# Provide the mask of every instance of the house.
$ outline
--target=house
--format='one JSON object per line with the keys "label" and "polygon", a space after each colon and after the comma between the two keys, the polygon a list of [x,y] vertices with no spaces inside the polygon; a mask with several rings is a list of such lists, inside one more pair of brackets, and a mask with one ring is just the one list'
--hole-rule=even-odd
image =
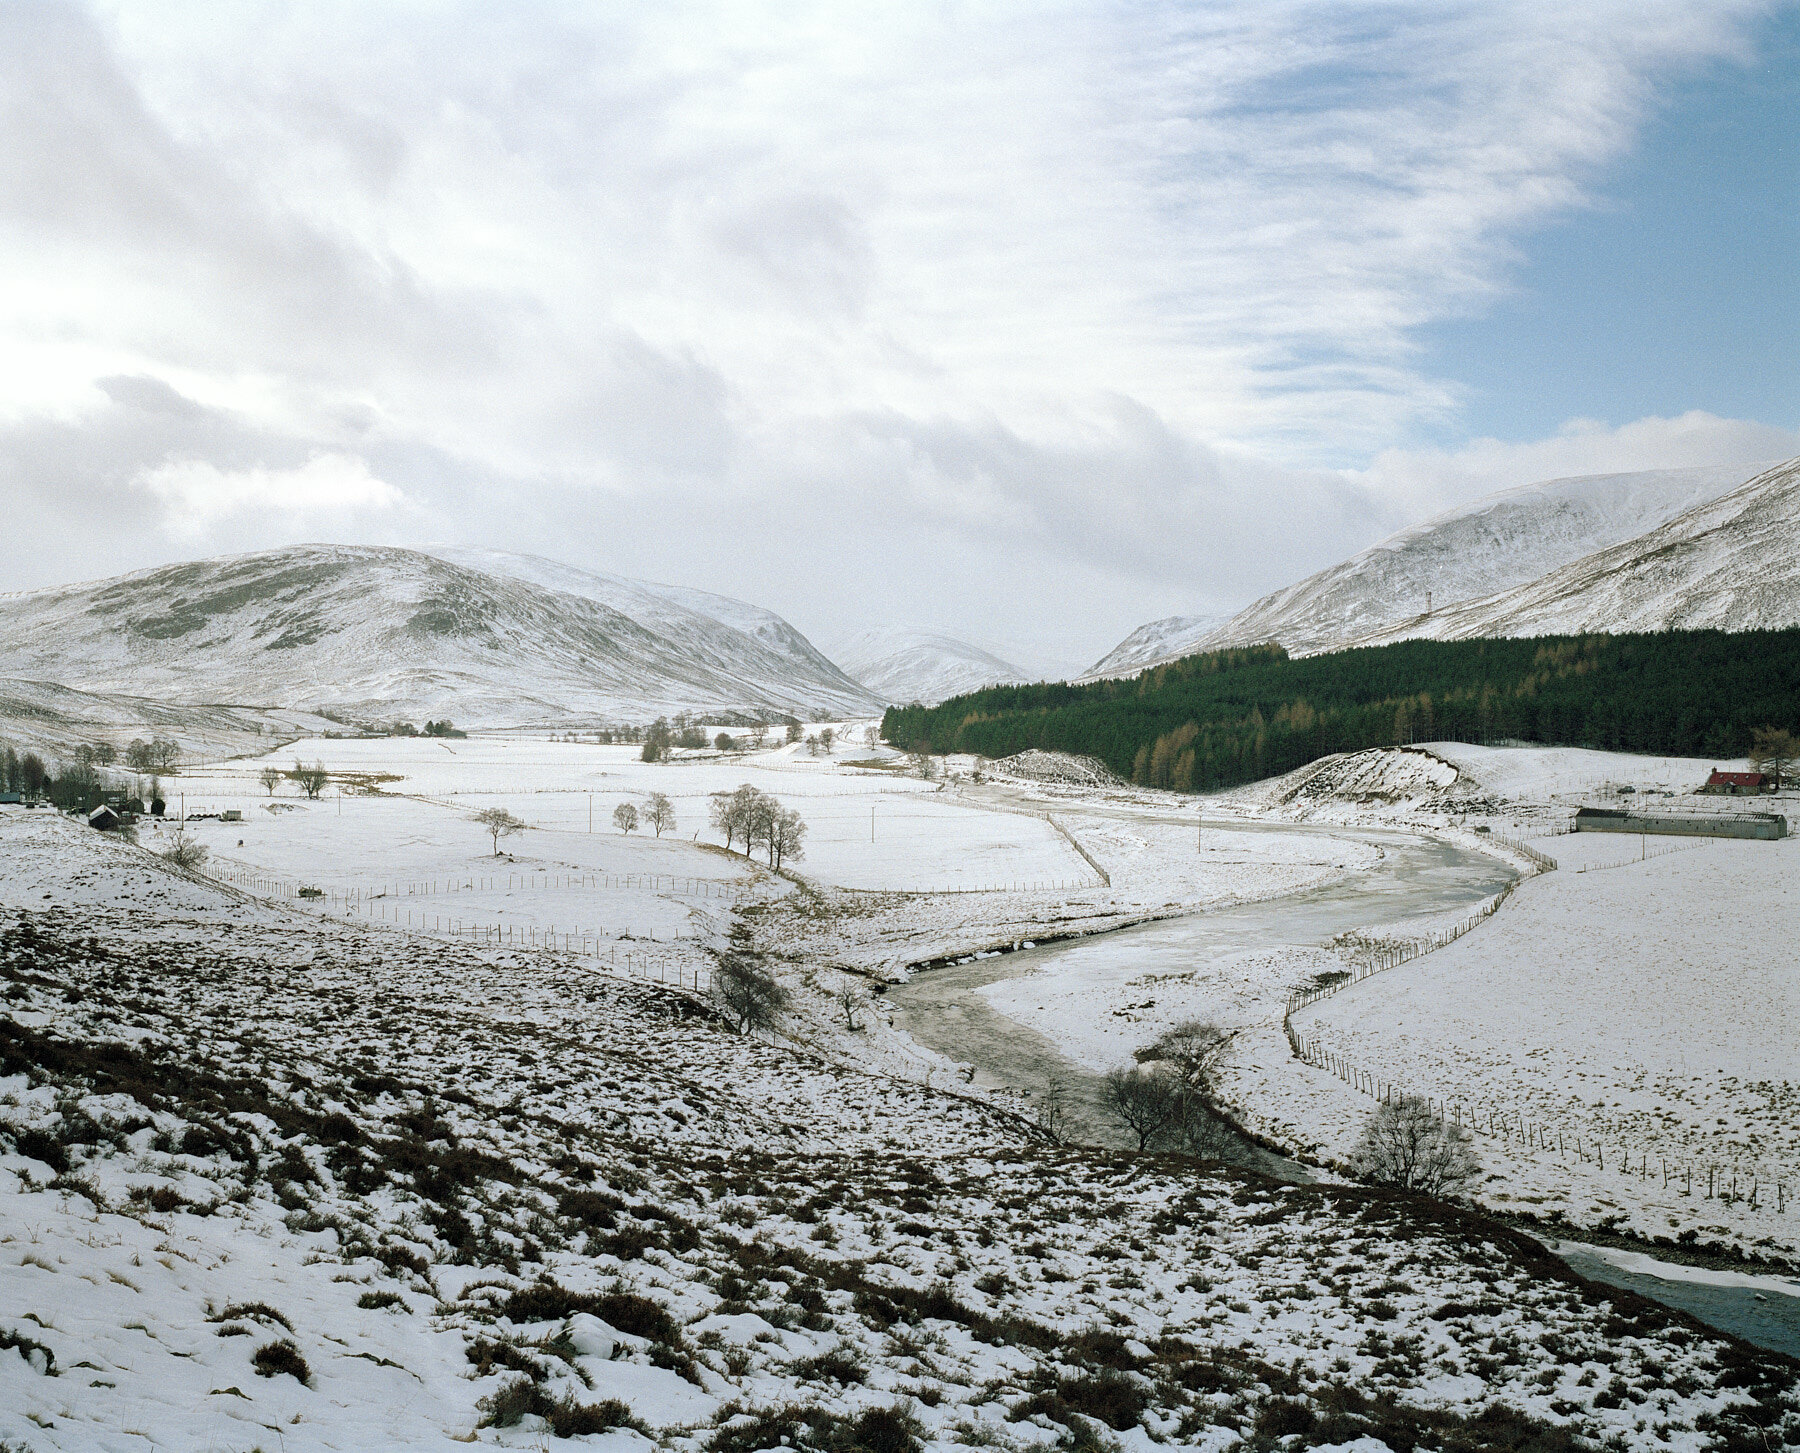
{"label": "house", "polygon": [[17,792],[0,792],[0,805],[21,805],[24,801],[23,793]]}
{"label": "house", "polygon": [[1759,772],[1729,772],[1714,769],[1700,792],[1715,795],[1756,795],[1775,791],[1772,779],[1766,774]]}
{"label": "house", "polygon": [[121,815],[109,805],[101,804],[88,813],[86,819],[89,826],[103,831],[116,830],[122,823]]}

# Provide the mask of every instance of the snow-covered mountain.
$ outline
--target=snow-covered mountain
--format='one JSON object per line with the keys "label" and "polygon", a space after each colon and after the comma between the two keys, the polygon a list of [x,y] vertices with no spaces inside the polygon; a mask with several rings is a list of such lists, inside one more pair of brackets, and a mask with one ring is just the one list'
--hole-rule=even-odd
{"label": "snow-covered mountain", "polygon": [[1177,615],[1150,622],[1137,628],[1077,679],[1083,681],[1136,674],[1149,665],[1191,654],[1227,621],[1227,617],[1216,615]]}
{"label": "snow-covered mountain", "polygon": [[[1770,467],[1765,463],[1745,466],[1709,466],[1558,479],[1498,492],[1402,531],[1346,560],[1258,600],[1216,629],[1196,637],[1181,634],[1164,654],[1134,662],[1135,669],[1200,650],[1278,641],[1293,655],[1317,654],[1371,638],[1392,639],[1423,633],[1412,625],[1428,614],[1518,587],[1593,553],[1635,538],[1729,492]],[[1155,631],[1160,621],[1133,634]]]}
{"label": "snow-covered mountain", "polygon": [[704,653],[713,646],[719,625],[754,639],[774,653],[791,661],[798,672],[833,679],[842,672],[784,618],[760,606],[695,589],[637,580],[587,570],[542,557],[471,547],[425,546],[422,552],[470,569],[518,580],[593,600],[627,616],[672,641]]}
{"label": "snow-covered mountain", "polygon": [[1426,617],[1364,639],[1361,644],[1418,636],[1442,639],[1603,632],[1652,632],[1674,628],[1744,630],[1800,626],[1800,458],[1785,462],[1635,538],[1595,552],[1517,587],[1439,610]]}
{"label": "snow-covered mountain", "polygon": [[935,704],[958,694],[990,685],[1031,680],[1030,673],[972,644],[937,632],[901,627],[868,630],[835,643],[831,655],[847,673],[884,700],[897,704]]}
{"label": "snow-covered mountain", "polygon": [[[777,617],[737,602],[566,569],[546,560],[484,555],[480,566],[406,549],[313,545],[167,566],[97,582],[0,597],[0,675],[52,682],[86,691],[119,691],[181,703],[275,704],[340,712],[358,719],[446,717],[470,726],[639,719],[677,710],[840,716],[873,713],[880,704]],[[683,603],[683,593],[731,611],[749,630]]]}

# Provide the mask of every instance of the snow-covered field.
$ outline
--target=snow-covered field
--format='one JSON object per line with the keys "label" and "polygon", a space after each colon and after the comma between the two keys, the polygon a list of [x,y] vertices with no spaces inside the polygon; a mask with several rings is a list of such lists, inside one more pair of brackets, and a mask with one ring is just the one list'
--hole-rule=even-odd
{"label": "snow-covered field", "polygon": [[[1800,842],[1647,841],[1656,856],[1640,862],[1638,839],[1579,834],[1550,841],[1562,870],[1530,882],[1481,932],[1298,1012],[1295,1031],[1390,1083],[1461,1106],[1464,1117],[1513,1129],[1483,1138],[1528,1152],[1529,1167],[1508,1169],[1509,1189],[1545,1214],[1559,1211],[1589,1224],[1611,1214],[1644,1234],[1720,1236],[1792,1256],[1800,1244],[1800,1073]],[[1362,1098],[1321,1071],[1309,1070],[1320,1105]],[[1315,1116],[1321,1142],[1340,1144],[1353,1127]]]}
{"label": "snow-covered field", "polygon": [[[684,844],[722,842],[707,824],[711,795],[749,783],[800,811],[808,827],[802,873],[825,883],[859,889],[930,891],[1093,882],[1093,874],[1057,831],[1038,816],[984,809],[893,771],[852,768],[847,760],[891,759],[859,744],[841,746],[834,757],[811,757],[798,745],[745,754],[679,756],[669,763],[643,763],[637,747],[591,745],[518,736],[442,741],[403,738],[320,740],[298,742],[262,759],[247,759],[169,780],[190,814],[236,807],[260,826],[251,834],[213,825],[227,855],[237,855],[236,838],[245,837],[244,859],[279,871],[334,875],[345,884],[465,873],[489,848],[488,839],[465,819],[485,807],[503,807],[530,824],[530,831],[503,845],[518,858],[570,864],[584,869],[730,876],[723,859],[684,851]],[[386,798],[406,798],[405,807],[353,795],[307,803],[286,783],[271,798],[256,779],[265,766],[286,770],[296,761],[322,764],[337,782],[377,789]],[[654,791],[671,798],[678,825],[658,848],[644,849],[647,830],[625,842],[612,824],[612,811],[622,801],[642,807]],[[646,851],[664,854],[627,870]]]}
{"label": "snow-covered field", "polygon": [[169,870],[147,853],[49,815],[0,811],[0,1436],[22,1449],[329,1448],[594,1445],[737,1453],[768,1449],[1296,1447],[1370,1453],[1417,1446],[1741,1448],[1800,1429],[1795,1369],[1644,1303],[1575,1282],[1531,1241],[1451,1209],[1350,1186],[1290,1187],[1177,1161],[1040,1147],[1017,1121],[976,1102],[726,1033],[698,1000],[613,979],[563,955],[480,952],[411,934],[308,917]]}

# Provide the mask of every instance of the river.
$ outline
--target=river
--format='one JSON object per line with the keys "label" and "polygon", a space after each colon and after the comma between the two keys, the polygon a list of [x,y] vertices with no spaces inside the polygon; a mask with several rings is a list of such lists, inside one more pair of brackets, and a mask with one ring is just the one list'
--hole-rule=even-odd
{"label": "river", "polygon": [[[1061,1080],[1069,1096],[1070,1139],[1129,1149],[1136,1143],[1100,1106],[1101,1074],[1070,1059],[1051,1039],[998,1013],[980,991],[987,985],[1035,972],[1085,977],[1113,971],[1122,976],[1173,973],[1252,950],[1319,946],[1346,931],[1474,906],[1502,889],[1517,873],[1492,857],[1413,835],[1341,829],[1308,829],[1282,824],[1280,832],[1308,831],[1378,844],[1384,856],[1376,868],[1288,897],[1188,915],[925,971],[887,994],[897,1026],[922,1043],[975,1068],[979,1084],[1040,1094],[1050,1079]],[[1637,1292],[1762,1346],[1800,1357],[1800,1286],[1777,1278],[1709,1276],[1644,1256],[1620,1254],[1576,1243],[1548,1243],[1575,1271],[1592,1280]],[[1313,1179],[1307,1168],[1222,1131],[1220,1158],[1238,1166],[1299,1181]],[[1255,825],[1216,830],[1254,833]]]}

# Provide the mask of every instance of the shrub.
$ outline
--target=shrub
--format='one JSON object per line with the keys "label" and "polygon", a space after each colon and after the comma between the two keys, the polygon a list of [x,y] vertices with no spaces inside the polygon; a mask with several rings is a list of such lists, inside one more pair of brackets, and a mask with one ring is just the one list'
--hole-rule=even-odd
{"label": "shrub", "polygon": [[251,1359],[253,1368],[259,1376],[271,1378],[285,1374],[293,1377],[304,1386],[310,1384],[310,1368],[294,1342],[284,1339],[265,1344],[254,1352]]}
{"label": "shrub", "polygon": [[0,1328],[0,1351],[16,1350],[27,1363],[35,1368],[32,1358],[34,1354],[41,1354],[44,1360],[43,1374],[52,1376],[56,1375],[55,1355],[50,1347],[24,1334]]}
{"label": "shrub", "polygon": [[28,1158],[42,1162],[58,1173],[67,1171],[70,1163],[66,1149],[60,1140],[46,1131],[34,1128],[26,1128],[12,1132],[17,1153]]}
{"label": "shrub", "polygon": [[291,1322],[277,1310],[263,1302],[230,1304],[220,1312],[209,1317],[211,1322],[222,1322],[246,1319],[259,1320],[279,1325],[288,1330],[293,1331]]}
{"label": "shrub", "polygon": [[624,1292],[597,1294],[576,1293],[548,1279],[514,1293],[500,1310],[515,1323],[560,1320],[578,1312],[590,1313],[623,1333],[673,1345],[680,1341],[680,1329],[668,1312],[659,1304],[641,1295]]}
{"label": "shrub", "polygon": [[410,1312],[410,1307],[400,1295],[391,1291],[380,1290],[363,1293],[358,1300],[358,1308],[366,1310],[382,1310],[398,1306],[401,1310]]}

